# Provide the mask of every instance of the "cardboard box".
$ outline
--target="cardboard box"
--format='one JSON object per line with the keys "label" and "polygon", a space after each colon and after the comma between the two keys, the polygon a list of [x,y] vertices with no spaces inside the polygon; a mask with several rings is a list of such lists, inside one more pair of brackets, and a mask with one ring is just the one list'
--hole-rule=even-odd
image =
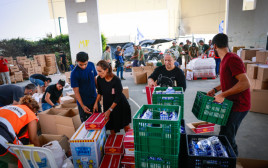
{"label": "cardboard box", "polygon": [[135,72],[135,75],[133,72],[134,76],[134,82],[137,84],[146,84],[147,82],[147,73],[145,72]]}
{"label": "cardboard box", "polygon": [[42,68],[38,66],[33,68],[35,69],[34,70],[36,74],[42,74]]}
{"label": "cardboard box", "polygon": [[122,167],[127,168],[135,168],[135,156],[133,155],[128,155],[126,153],[121,161],[121,163]]}
{"label": "cardboard box", "polygon": [[253,79],[257,79],[258,71],[258,65],[256,64],[248,64],[247,67],[247,73],[248,77]]}
{"label": "cardboard box", "polygon": [[256,79],[258,80],[255,80],[255,85],[254,89],[262,89],[267,90],[268,88],[268,81],[264,81],[260,80]]}
{"label": "cardboard box", "polygon": [[134,149],[134,135],[133,131],[128,131],[125,136],[124,141],[124,145],[125,149]]}
{"label": "cardboard box", "polygon": [[100,164],[102,156],[103,155],[102,150],[104,146],[104,143],[106,139],[106,132],[105,127],[101,130],[86,130],[85,128],[85,124],[83,123],[75,133],[70,140],[70,146],[73,158],[74,167],[77,168],[85,167],[98,168]]}
{"label": "cardboard box", "polygon": [[77,103],[71,103],[67,104],[62,104],[58,106],[54,107],[57,108],[68,108],[72,109],[76,107],[77,107]]}
{"label": "cardboard box", "polygon": [[66,79],[67,83],[71,84],[70,83],[70,79],[71,71],[69,72],[65,72]]}
{"label": "cardboard box", "polygon": [[124,152],[124,148],[123,143],[124,135],[118,134],[114,134],[116,135],[109,135],[105,144],[104,149],[105,154],[123,154]]}
{"label": "cardboard box", "polygon": [[68,138],[64,135],[59,135],[45,134],[41,134],[39,137],[40,145],[42,146],[52,141],[56,141],[55,140],[59,142],[59,143],[63,150],[64,148],[65,152],[68,152],[70,149],[70,145],[68,141]]}
{"label": "cardboard box", "polygon": [[60,113],[64,113],[70,110],[71,109],[61,109],[51,108],[51,109],[44,111],[40,113],[38,113],[40,125],[41,126],[41,130],[42,134],[52,134],[56,135],[58,134],[56,124],[56,116],[60,114]]}
{"label": "cardboard box", "polygon": [[126,87],[123,87],[123,93],[128,100],[129,98],[129,89],[126,85]]}
{"label": "cardboard box", "polygon": [[257,79],[263,81],[268,81],[268,65],[259,65],[258,70],[258,72]]}
{"label": "cardboard box", "polygon": [[135,73],[138,72],[143,72],[143,68],[141,67],[132,67],[132,71],[133,75],[133,77]]}
{"label": "cardboard box", "polygon": [[256,62],[262,63],[265,64],[267,63],[268,55],[268,51],[257,51],[256,54]]}
{"label": "cardboard box", "polygon": [[81,122],[78,110],[72,109],[66,112],[61,113],[58,115],[56,115],[56,124],[57,134],[61,135],[65,135],[69,138],[71,138],[75,132],[79,127],[81,124]]}
{"label": "cardboard box", "polygon": [[250,85],[250,89],[255,89],[256,85],[256,79],[249,78]]}
{"label": "cardboard box", "polygon": [[104,113],[94,113],[86,120],[85,125],[86,129],[91,130],[98,130],[103,129],[103,128],[106,124],[108,121],[109,120],[105,120],[105,118]]}
{"label": "cardboard box", "polygon": [[256,56],[256,52],[260,50],[257,49],[243,49],[241,53],[241,59],[244,60],[251,60],[253,59],[251,58]]}
{"label": "cardboard box", "polygon": [[237,51],[241,48],[245,48],[245,46],[234,46],[233,48],[233,52],[236,53],[237,53]]}
{"label": "cardboard box", "polygon": [[243,62],[247,73],[247,65],[250,64],[254,64],[255,62],[248,60],[243,60]]}
{"label": "cardboard box", "polygon": [[252,112],[256,112],[261,113],[268,114],[268,105],[267,100],[268,94],[268,90],[262,90],[254,89],[252,90],[251,91],[251,107],[250,111]]}
{"label": "cardboard box", "polygon": [[214,132],[214,128],[215,124],[207,122],[192,122],[194,123],[190,123],[186,124],[191,130],[198,134],[199,133]]}
{"label": "cardboard box", "polygon": [[237,168],[238,168],[238,165],[240,166],[239,168],[267,168],[268,166],[268,161],[266,160],[248,159],[250,158],[237,158]]}
{"label": "cardboard box", "polygon": [[100,166],[100,168],[118,168],[120,167],[121,155],[105,155]]}
{"label": "cardboard box", "polygon": [[18,72],[19,70],[18,66],[17,65],[15,66],[10,66],[10,71],[13,72]]}
{"label": "cardboard box", "polygon": [[65,96],[60,98],[61,104],[67,104],[72,103],[76,103],[74,99],[75,98],[73,98],[69,96]]}

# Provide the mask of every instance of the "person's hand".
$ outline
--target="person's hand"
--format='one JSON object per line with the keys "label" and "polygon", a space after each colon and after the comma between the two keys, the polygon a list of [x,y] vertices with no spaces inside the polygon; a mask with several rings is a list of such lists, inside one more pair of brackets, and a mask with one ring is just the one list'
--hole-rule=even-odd
{"label": "person's hand", "polygon": [[93,113],[98,112],[98,103],[95,103],[93,107]]}
{"label": "person's hand", "polygon": [[84,106],[86,105],[82,106],[82,110],[83,109],[85,113],[91,114],[93,113],[89,111],[91,110],[86,106]]}
{"label": "person's hand", "polygon": [[221,103],[224,101],[225,97],[221,96],[223,95],[221,94],[217,95],[213,98],[215,98],[214,102]]}
{"label": "person's hand", "polygon": [[133,59],[134,57],[133,56],[129,59]]}
{"label": "person's hand", "polygon": [[148,86],[151,87],[157,86],[156,82],[152,79],[150,77],[148,80]]}
{"label": "person's hand", "polygon": [[112,111],[108,110],[104,113],[105,119],[105,120],[109,120],[109,117],[111,112]]}
{"label": "person's hand", "polygon": [[211,90],[207,93],[207,95],[212,97],[213,96],[215,95],[215,90],[213,89]]}

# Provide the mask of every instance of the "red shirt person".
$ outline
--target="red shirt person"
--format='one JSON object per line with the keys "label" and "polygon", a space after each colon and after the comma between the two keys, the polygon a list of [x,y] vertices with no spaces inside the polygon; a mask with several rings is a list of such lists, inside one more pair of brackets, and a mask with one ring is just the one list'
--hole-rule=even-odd
{"label": "red shirt person", "polygon": [[[233,106],[229,117],[226,126],[221,126],[219,135],[225,135],[229,141],[237,156],[238,152],[237,146],[235,141],[235,137],[238,129],[242,121],[248,112],[250,108],[251,104],[250,99],[250,89],[249,91],[250,84],[246,74],[245,68],[243,63],[241,59],[235,54],[229,52],[228,47],[228,36],[220,33],[214,36],[212,42],[216,56],[220,57],[221,61],[220,72],[220,85],[219,85],[208,92],[208,96],[215,96],[215,97],[215,102],[222,103],[226,97],[233,102]],[[215,95],[218,91],[222,91],[219,95]]]}
{"label": "red shirt person", "polygon": [[5,85],[6,84],[11,84],[9,72],[8,66],[6,65],[8,65],[8,61],[7,60],[2,57],[4,56],[0,56],[0,72],[2,79]]}

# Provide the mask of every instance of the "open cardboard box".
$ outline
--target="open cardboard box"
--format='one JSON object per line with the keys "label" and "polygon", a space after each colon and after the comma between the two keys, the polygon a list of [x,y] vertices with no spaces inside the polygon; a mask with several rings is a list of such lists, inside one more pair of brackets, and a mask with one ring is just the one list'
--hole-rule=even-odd
{"label": "open cardboard box", "polygon": [[214,132],[214,128],[215,124],[207,122],[192,122],[194,123],[190,123],[186,124],[191,130],[198,134],[199,133]]}
{"label": "open cardboard box", "polygon": [[70,145],[68,139],[65,135],[59,135],[45,134],[41,134],[39,137],[40,145],[42,146],[52,141],[56,141],[55,140],[59,142],[59,143],[63,150],[64,148],[65,152],[68,152],[70,149]]}
{"label": "open cardboard box", "polygon": [[73,97],[69,96],[65,96],[60,98],[61,102],[61,104],[67,104],[72,103],[76,103],[75,99]]}
{"label": "open cardboard box", "polygon": [[57,108],[68,108],[72,109],[76,107],[77,107],[77,103],[71,103],[67,104],[62,104],[58,106],[54,107]]}
{"label": "open cardboard box", "polygon": [[241,158],[237,158],[237,161],[236,168],[268,168],[268,160],[259,160],[255,159]]}
{"label": "open cardboard box", "polygon": [[63,112],[64,113],[71,109],[61,109],[51,108],[51,109],[44,111],[38,114],[39,118],[39,120],[41,128],[41,132],[44,134],[57,134],[56,123],[56,116]]}

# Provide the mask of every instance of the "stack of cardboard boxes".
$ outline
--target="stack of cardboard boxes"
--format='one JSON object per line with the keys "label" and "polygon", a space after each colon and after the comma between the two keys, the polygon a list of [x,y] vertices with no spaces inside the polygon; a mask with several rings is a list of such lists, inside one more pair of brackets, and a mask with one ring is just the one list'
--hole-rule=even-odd
{"label": "stack of cardboard boxes", "polygon": [[[17,65],[13,66],[8,67],[10,68],[10,78],[12,83],[16,83],[15,72],[19,72],[20,71]],[[22,77],[19,77],[20,80]]]}
{"label": "stack of cardboard boxes", "polygon": [[40,67],[39,69],[38,67],[39,71],[40,73],[40,68],[41,68],[41,75],[44,71],[45,66],[46,67],[45,55],[34,55],[34,60],[38,63],[39,67]]}
{"label": "stack of cardboard boxes", "polygon": [[132,73],[134,78],[134,82],[137,84],[143,84],[147,83],[147,79],[153,72],[155,68],[154,66],[145,66],[143,67],[133,67],[132,69]]}
{"label": "stack of cardboard boxes", "polygon": [[267,66],[268,51],[244,50],[242,52],[241,58],[244,59],[249,59],[256,56],[256,62],[252,62],[244,61],[247,73],[247,75],[250,81],[251,87],[250,86],[251,92],[251,110],[249,111],[255,112],[264,113],[268,114],[268,106],[266,98],[268,97],[268,64]]}
{"label": "stack of cardboard boxes", "polygon": [[55,54],[47,54],[45,55],[46,67],[44,69],[44,74],[46,75],[50,75],[56,73],[57,69],[56,68],[56,61]]}

